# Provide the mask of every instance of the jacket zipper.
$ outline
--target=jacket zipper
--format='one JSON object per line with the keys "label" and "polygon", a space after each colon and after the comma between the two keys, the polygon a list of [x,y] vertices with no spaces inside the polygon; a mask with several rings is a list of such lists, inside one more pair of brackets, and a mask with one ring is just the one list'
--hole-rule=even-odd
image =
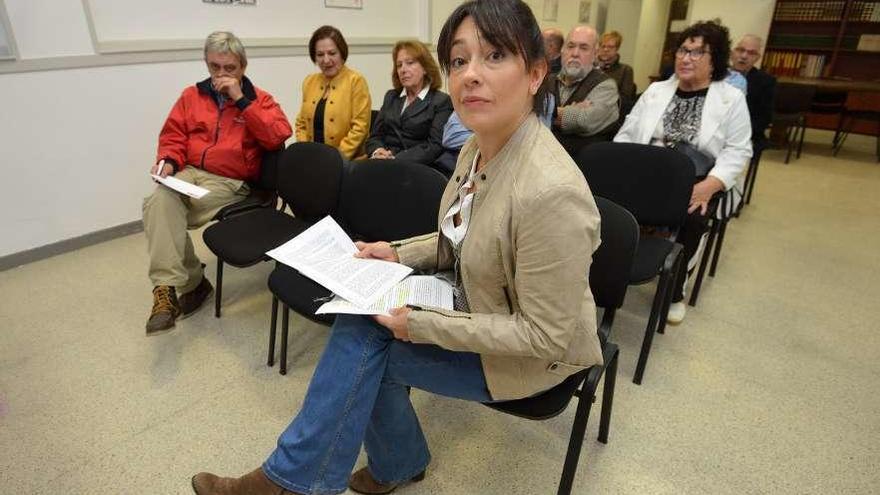
{"label": "jacket zipper", "polygon": [[503,286],[503,290],[510,314],[513,314],[513,310],[512,303],[508,290],[508,286]]}
{"label": "jacket zipper", "polygon": [[471,319],[470,316],[464,315],[460,315],[448,314],[429,308],[425,308],[420,306],[414,305],[408,305],[406,306],[413,310],[429,312],[441,315],[442,316],[450,318]]}
{"label": "jacket zipper", "polygon": [[200,168],[204,169],[206,155],[209,149],[213,147],[218,143],[221,124],[221,120],[223,108],[218,105],[218,119],[217,124],[215,130],[215,137],[214,142],[203,150],[202,156],[200,162]]}

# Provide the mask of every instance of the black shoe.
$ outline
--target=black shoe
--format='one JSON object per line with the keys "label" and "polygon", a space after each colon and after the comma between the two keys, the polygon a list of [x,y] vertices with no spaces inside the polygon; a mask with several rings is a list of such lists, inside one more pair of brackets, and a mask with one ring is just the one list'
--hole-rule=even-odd
{"label": "black shoe", "polygon": [[180,306],[176,294],[175,288],[171,286],[156,286],[153,290],[154,301],[150,316],[146,324],[146,335],[151,336],[174,328],[176,318],[180,315]]}
{"label": "black shoe", "polygon": [[179,300],[180,308],[182,314],[181,317],[186,317],[198,310],[213,291],[213,285],[203,276],[199,284],[195,289],[180,296]]}

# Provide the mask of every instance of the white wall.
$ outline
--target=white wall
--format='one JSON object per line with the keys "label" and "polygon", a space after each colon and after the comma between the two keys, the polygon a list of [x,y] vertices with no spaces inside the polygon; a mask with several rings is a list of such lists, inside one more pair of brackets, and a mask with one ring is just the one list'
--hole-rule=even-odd
{"label": "white wall", "polygon": [[[639,24],[642,0],[610,0],[608,14],[605,27],[605,32],[616,30],[623,36],[623,42],[619,51],[620,58],[622,62],[630,65],[634,63],[638,40]],[[643,87],[639,87],[640,91],[646,89]]]}
{"label": "white wall", "polygon": [[692,22],[720,18],[723,24],[729,28],[731,39],[734,44],[745,34],[755,34],[761,37],[766,41],[772,19],[775,4],[775,0],[692,0],[689,6],[688,20]]}
{"label": "white wall", "polygon": [[669,12],[670,0],[646,0],[642,2],[636,41],[635,55],[633,59],[634,79],[636,84],[640,91],[644,91],[650,81],[649,76],[657,74],[664,41],[667,21]]}

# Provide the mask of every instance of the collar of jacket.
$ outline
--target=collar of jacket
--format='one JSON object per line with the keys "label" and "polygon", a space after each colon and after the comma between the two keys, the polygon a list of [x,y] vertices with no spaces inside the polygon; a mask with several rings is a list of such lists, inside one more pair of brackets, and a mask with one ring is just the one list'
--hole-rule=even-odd
{"label": "collar of jacket", "polygon": [[619,63],[620,58],[617,54],[612,60],[606,63],[599,61],[599,68],[603,71],[607,71],[615,68]]}
{"label": "collar of jacket", "polygon": [[[476,173],[474,179],[478,185],[478,193],[490,188],[496,177],[508,173],[514,162],[519,160],[524,146],[529,141],[528,137],[537,133],[538,127],[542,125],[535,113],[530,112],[495,157],[490,160]],[[478,151],[476,139],[471,136],[462,148],[460,158],[452,180],[459,184],[466,180],[475,156]]]}
{"label": "collar of jacket", "polygon": [[328,80],[326,77],[322,77],[321,84],[322,90],[326,83],[333,84],[345,77],[347,77],[347,74],[351,71],[346,64],[343,64],[339,71],[334,77]]}
{"label": "collar of jacket", "polygon": [[[245,76],[243,76],[241,84],[243,93],[245,97],[252,101],[256,100],[257,97],[255,89],[250,80]],[[213,97],[216,93],[211,83],[211,79],[210,77],[197,83],[195,83],[200,93],[211,95]]]}

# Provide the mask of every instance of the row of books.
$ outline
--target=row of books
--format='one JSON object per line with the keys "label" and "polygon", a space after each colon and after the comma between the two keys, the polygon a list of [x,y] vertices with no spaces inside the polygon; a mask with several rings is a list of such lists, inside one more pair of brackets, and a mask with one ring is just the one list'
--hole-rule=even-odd
{"label": "row of books", "polygon": [[838,0],[840,1],[805,1],[777,2],[776,8],[773,19],[777,21],[833,21],[842,19],[846,1]]}
{"label": "row of books", "polygon": [[[830,50],[835,47],[836,35],[811,35],[774,33],[770,35],[767,46],[779,48],[804,49],[825,49]],[[856,50],[862,38],[858,35],[845,35],[841,40],[840,48],[850,50]]]}
{"label": "row of books", "polygon": [[769,73],[777,76],[802,77],[821,77],[826,61],[826,55],[816,55],[796,52],[774,51],[768,51],[765,55],[762,68]]}
{"label": "row of books", "polygon": [[880,5],[875,1],[858,0],[853,3],[848,18],[851,21],[876,22],[880,22]]}
{"label": "row of books", "polygon": [[861,51],[865,51],[880,52],[880,34],[864,34],[859,37],[859,41],[857,46],[857,50]]}

